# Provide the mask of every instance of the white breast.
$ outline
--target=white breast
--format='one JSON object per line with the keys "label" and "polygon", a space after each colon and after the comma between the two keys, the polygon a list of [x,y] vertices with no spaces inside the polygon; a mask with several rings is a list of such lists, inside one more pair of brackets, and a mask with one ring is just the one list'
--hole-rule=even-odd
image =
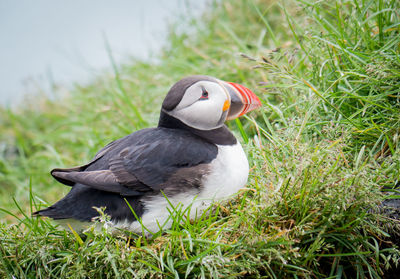
{"label": "white breast", "polygon": [[[218,155],[210,164],[211,173],[203,180],[203,186],[200,191],[185,192],[168,198],[169,202],[176,207],[180,205],[186,208],[191,204],[191,211],[190,218],[193,218],[210,205],[214,201],[228,198],[234,194],[246,184],[249,171],[248,160],[239,142],[232,146],[218,146]],[[150,231],[155,232],[159,231],[159,225],[165,229],[170,227],[172,222],[167,208],[171,207],[163,195],[161,194],[152,198],[144,203],[145,212],[142,216],[142,222]],[[132,223],[126,221],[116,223],[115,227],[121,228],[135,232],[141,233],[142,229],[140,224],[136,221]]]}
{"label": "white breast", "polygon": [[235,193],[246,184],[249,171],[249,167],[247,158],[239,142],[232,146],[218,146],[218,156],[211,163],[211,173],[204,182],[204,189],[199,195],[199,199],[207,199],[220,200],[228,197]]}

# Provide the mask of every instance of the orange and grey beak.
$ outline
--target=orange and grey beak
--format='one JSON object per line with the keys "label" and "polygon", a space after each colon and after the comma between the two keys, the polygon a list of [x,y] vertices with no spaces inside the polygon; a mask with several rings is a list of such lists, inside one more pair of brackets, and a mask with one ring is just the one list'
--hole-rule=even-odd
{"label": "orange and grey beak", "polygon": [[230,103],[229,111],[227,116],[227,120],[234,119],[243,115],[255,109],[260,107],[262,105],[259,99],[252,91],[245,87],[236,83],[221,81],[223,85],[227,90],[231,98],[231,105]]}

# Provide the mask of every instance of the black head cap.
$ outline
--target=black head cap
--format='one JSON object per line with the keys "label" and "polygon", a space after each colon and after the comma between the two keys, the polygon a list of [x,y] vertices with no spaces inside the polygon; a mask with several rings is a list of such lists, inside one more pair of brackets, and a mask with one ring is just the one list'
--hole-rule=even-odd
{"label": "black head cap", "polygon": [[216,82],[218,81],[214,78],[209,76],[201,75],[192,75],[194,76],[189,76],[182,79],[173,85],[166,96],[164,100],[162,105],[162,109],[169,111],[173,110],[179,103],[183,97],[187,89],[188,88],[195,83],[199,81],[209,81]]}

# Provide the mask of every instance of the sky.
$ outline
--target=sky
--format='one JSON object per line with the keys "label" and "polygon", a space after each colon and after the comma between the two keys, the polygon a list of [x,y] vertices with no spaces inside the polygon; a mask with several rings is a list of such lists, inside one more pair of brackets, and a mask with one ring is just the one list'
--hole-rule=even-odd
{"label": "sky", "polygon": [[118,61],[123,61],[129,56],[147,59],[159,50],[165,41],[168,29],[168,23],[176,22],[180,16],[195,16],[204,9],[206,1],[182,0],[32,0],[0,0],[0,104],[9,105],[22,100],[25,94],[40,91],[50,94],[52,82],[65,85],[71,84],[76,81],[83,82],[104,69],[110,68],[110,62],[105,45],[105,39],[110,46],[114,57]]}

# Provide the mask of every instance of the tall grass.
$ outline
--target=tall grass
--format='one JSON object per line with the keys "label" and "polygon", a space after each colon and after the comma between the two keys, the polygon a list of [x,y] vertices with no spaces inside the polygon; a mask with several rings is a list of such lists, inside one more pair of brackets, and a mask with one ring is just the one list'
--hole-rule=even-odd
{"label": "tall grass", "polygon": [[[283,54],[279,51],[271,53],[261,65],[278,76],[281,86],[283,78],[289,83],[285,86],[294,86],[306,95],[312,93],[311,110],[307,116],[310,120],[304,131],[317,132],[329,121],[344,123],[350,126],[354,137],[353,143],[358,150],[364,145],[369,145],[369,151],[377,156],[394,154],[398,145],[400,126],[400,74],[399,45],[400,3],[396,1],[346,1],[320,1],[313,3],[300,1],[303,12],[309,16],[297,18],[290,17],[283,4],[289,26],[297,43]],[[287,63],[275,62],[285,58]]]}
{"label": "tall grass", "polygon": [[[16,110],[0,109],[0,214],[6,221],[0,223],[0,277],[37,278],[71,277],[76,278],[214,278],[221,277],[280,278],[389,278],[387,269],[398,266],[400,254],[394,237],[400,222],[378,212],[382,200],[389,197],[381,193],[381,188],[398,184],[400,174],[399,131],[399,1],[338,0],[333,1],[224,1],[211,3],[210,8],[199,21],[187,22],[191,27],[190,32],[170,32],[169,43],[157,63],[133,61],[124,65],[113,64],[113,71],[94,80],[90,85],[76,88],[56,101],[42,100]],[[197,221],[185,218],[188,208],[177,207],[172,213],[173,227],[149,238],[125,233],[115,236],[104,225],[100,231],[92,229],[81,235],[57,229],[51,221],[31,218],[29,213],[62,197],[69,189],[55,183],[47,173],[51,168],[77,165],[88,160],[106,143],[141,128],[156,125],[161,102],[171,84],[188,74],[206,74],[248,85],[262,100],[264,108],[228,125],[242,142],[252,166],[248,185],[231,199],[212,206]],[[105,225],[108,219],[104,215],[97,221]],[[111,63],[113,49],[108,49]]]}

